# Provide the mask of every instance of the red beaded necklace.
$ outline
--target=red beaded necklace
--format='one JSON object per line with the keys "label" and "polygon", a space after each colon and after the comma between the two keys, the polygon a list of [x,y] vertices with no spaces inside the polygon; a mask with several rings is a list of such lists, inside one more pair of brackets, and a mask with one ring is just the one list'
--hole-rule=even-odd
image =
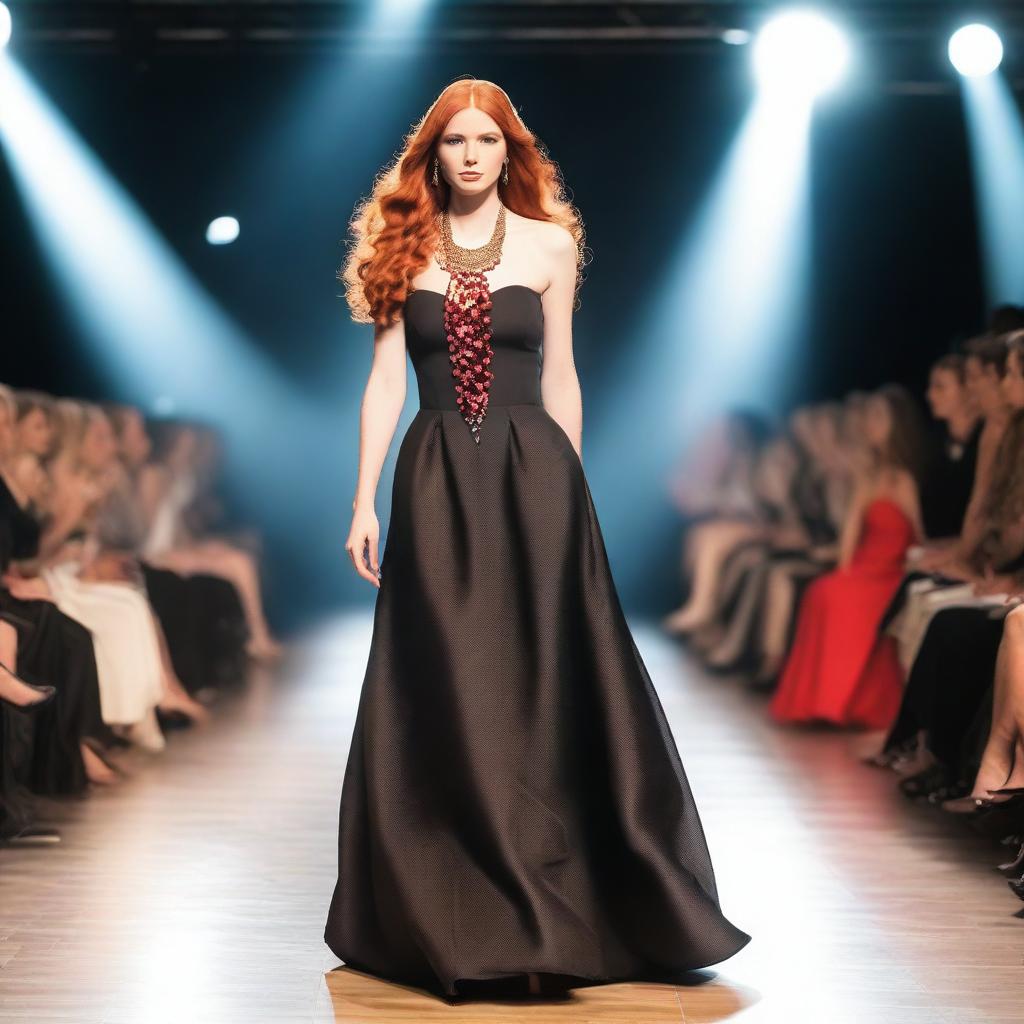
{"label": "red beaded necklace", "polygon": [[505,206],[500,204],[492,238],[481,248],[467,249],[457,245],[452,238],[450,221],[447,208],[441,216],[441,243],[434,257],[440,267],[451,274],[444,302],[444,327],[455,381],[456,403],[478,445],[480,441],[480,428],[487,411],[493,372],[489,369],[493,356],[491,341],[491,294],[484,272],[493,269],[500,262],[505,231]]}

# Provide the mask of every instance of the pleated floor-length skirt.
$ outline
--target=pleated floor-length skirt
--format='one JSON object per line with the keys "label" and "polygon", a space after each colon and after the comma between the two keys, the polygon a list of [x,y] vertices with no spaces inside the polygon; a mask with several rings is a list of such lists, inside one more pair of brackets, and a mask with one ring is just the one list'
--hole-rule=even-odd
{"label": "pleated floor-length skirt", "polygon": [[420,409],[399,448],[370,649],[342,788],[339,839],[339,874],[324,935],[332,951],[353,968],[455,997],[459,980],[499,978],[535,971],[604,980],[665,976],[723,961],[751,940],[722,914],[705,835],[674,739],[618,600],[584,468],[563,429],[540,405],[491,406],[477,446],[458,411]]}

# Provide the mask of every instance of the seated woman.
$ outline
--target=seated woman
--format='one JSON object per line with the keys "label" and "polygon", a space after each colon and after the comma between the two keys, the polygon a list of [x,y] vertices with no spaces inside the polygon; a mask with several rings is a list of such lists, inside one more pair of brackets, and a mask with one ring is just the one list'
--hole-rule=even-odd
{"label": "seated woman", "polygon": [[21,706],[39,699],[28,679],[57,687],[57,699],[34,715],[34,742],[25,784],[44,795],[65,795],[83,792],[87,781],[106,785],[117,780],[118,773],[108,758],[115,738],[101,718],[98,680],[92,636],[82,625],[45,600],[25,600],[16,596],[7,584],[13,571],[19,571],[37,555],[40,535],[37,511],[45,476],[34,457],[49,452],[50,436],[44,396],[25,395],[22,440],[33,454],[19,466],[14,456],[17,404],[13,392],[0,385],[0,571],[5,575],[0,590],[0,625],[5,629],[0,655],[5,667],[0,673],[0,698]]}
{"label": "seated woman", "polygon": [[878,624],[902,577],[908,548],[922,537],[917,480],[923,432],[918,411],[906,390],[891,384],[869,396],[864,424],[872,461],[856,484],[849,513],[840,538],[839,568],[816,579],[807,589],[800,607],[795,638],[769,709],[774,720],[782,722],[821,721],[879,729],[888,727],[899,706],[902,678],[892,645],[877,637]]}
{"label": "seated woman", "polygon": [[1011,339],[1003,390],[1008,406],[1016,410],[1002,436],[984,503],[977,514],[982,536],[965,569],[947,568],[961,578],[963,593],[955,591],[956,602],[936,612],[930,620],[911,669],[899,713],[886,738],[883,751],[875,763],[891,764],[909,776],[900,785],[906,796],[927,796],[934,800],[954,799],[968,784],[965,777],[974,770],[963,760],[963,746],[969,726],[991,685],[1002,634],[1007,597],[1019,589],[1024,560],[1024,473],[1020,469],[1024,455],[1024,331]]}
{"label": "seated woman", "polygon": [[[791,644],[797,610],[804,591],[813,579],[834,568],[838,557],[838,539],[848,512],[854,481],[859,477],[867,452],[861,427],[864,396],[857,394],[847,398],[843,406],[823,406],[815,418],[812,450],[824,497],[824,517],[820,522],[816,543],[797,557],[782,557],[771,564],[765,586],[764,605],[758,634],[755,641],[757,663],[749,685],[763,692],[773,692]],[[823,537],[825,533],[834,539],[829,542]]]}
{"label": "seated woman", "polygon": [[714,559],[719,537],[728,537],[734,524],[742,531],[750,524],[760,521],[762,509],[755,488],[756,469],[762,450],[773,434],[769,425],[759,417],[734,410],[717,419],[696,438],[669,482],[670,499],[682,515],[683,535],[681,573],[687,599],[682,606],[663,618],[663,627],[670,632],[685,632],[696,592],[706,590],[710,579],[707,564]]}
{"label": "seated woman", "polygon": [[[973,801],[989,799],[1001,789],[1019,789],[1024,786],[1024,606],[1020,589],[1013,598],[1017,603],[1006,615],[996,662],[991,699],[990,726],[970,795]],[[1024,589],[1024,585],[1018,580],[1018,586]]]}
{"label": "seated woman", "polygon": [[151,565],[139,555],[149,532],[138,491],[138,475],[150,455],[151,443],[141,411],[131,406],[111,404],[103,407],[115,429],[118,445],[118,478],[97,511],[95,527],[101,550],[82,575],[87,579],[129,580],[141,577],[147,595],[157,615],[174,670],[190,694],[212,695],[220,686],[244,681],[246,674],[244,644],[249,636],[239,595],[233,584],[221,577],[199,573],[184,574]]}
{"label": "seated woman", "polygon": [[706,519],[695,525],[688,535],[687,546],[693,569],[689,597],[682,607],[663,619],[664,629],[677,634],[698,634],[698,646],[707,646],[715,641],[718,628],[716,616],[733,595],[746,566],[745,554],[756,559],[758,552],[779,529],[793,524],[799,518],[791,505],[790,486],[798,465],[798,457],[792,439],[781,433],[761,447],[755,463],[751,482],[755,506],[754,514],[740,516],[726,515]]}
{"label": "seated woman", "polygon": [[1013,411],[1006,398],[1005,381],[1009,357],[1008,336],[987,334],[973,339],[966,344],[965,385],[970,398],[983,417],[983,425],[979,436],[977,460],[973,483],[960,534],[951,542],[947,539],[934,540],[924,546],[924,553],[914,561],[894,604],[887,612],[885,627],[896,638],[901,663],[907,675],[916,657],[932,616],[943,608],[956,604],[970,595],[970,588],[963,585],[962,580],[971,573],[970,563],[986,528],[984,509],[996,461],[997,452]]}
{"label": "seated woman", "polygon": [[94,530],[97,511],[117,477],[115,440],[108,419],[97,406],[64,400],[55,404],[60,428],[54,457],[46,463],[49,493],[41,540],[39,576],[28,579],[7,579],[8,587],[17,598],[51,600],[67,615],[83,624],[93,634],[103,720],[135,743],[149,750],[162,750],[165,741],[155,714],[156,706],[200,720],[206,716],[205,709],[187,694],[174,672],[155,617],[139,580],[99,581],[89,579],[87,571],[96,554]]}
{"label": "seated woman", "polygon": [[280,657],[284,649],[271,632],[263,606],[259,568],[255,556],[230,539],[217,536],[199,536],[189,525],[187,513],[200,494],[201,484],[200,463],[201,459],[200,436],[192,424],[169,422],[162,425],[151,458],[138,470],[138,493],[147,526],[147,533],[140,552],[147,564],[185,574],[207,574],[224,578],[236,588],[244,611],[249,632],[247,651],[256,660],[271,661]]}
{"label": "seated woman", "polygon": [[[974,486],[980,439],[983,423],[975,396],[966,381],[967,360],[962,354],[952,353],[939,358],[931,367],[926,397],[932,414],[940,429],[930,448],[930,457],[925,468],[921,491],[922,518],[927,543],[935,550],[941,550],[959,539]],[[973,368],[976,376],[981,367],[976,359]]]}
{"label": "seated woman", "polygon": [[767,534],[767,544],[759,550],[744,573],[738,598],[725,610],[723,636],[705,656],[708,667],[729,670],[758,667],[764,671],[764,656],[760,643],[765,630],[768,610],[767,592],[780,576],[793,581],[802,576],[812,577],[827,569],[827,549],[838,537],[839,524],[833,518],[836,480],[830,466],[838,433],[838,406],[800,407],[790,418],[789,428],[798,454],[797,467],[790,484],[790,506],[796,515],[793,522],[779,524]]}

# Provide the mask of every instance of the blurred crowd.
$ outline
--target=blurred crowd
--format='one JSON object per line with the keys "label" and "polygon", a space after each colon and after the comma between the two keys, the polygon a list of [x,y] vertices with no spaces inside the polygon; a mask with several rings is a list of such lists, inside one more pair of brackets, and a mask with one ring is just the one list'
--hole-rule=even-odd
{"label": "blurred crowd", "polygon": [[94,786],[115,786],[126,774],[124,755],[132,748],[161,752],[169,731],[205,723],[212,703],[229,688],[243,686],[250,663],[275,661],[283,652],[266,621],[261,593],[259,537],[249,531],[230,533],[221,528],[224,510],[217,494],[220,442],[215,430],[186,420],[147,421],[138,408],[116,404],[102,405],[0,386],[0,842],[23,844],[59,841],[59,833],[39,817],[39,798],[84,795]]}
{"label": "blurred crowd", "polygon": [[682,560],[685,601],[662,621],[666,630],[682,638],[711,671],[732,674],[768,700],[767,712],[779,725],[825,727],[844,735],[853,757],[891,774],[903,795],[955,816],[1010,848],[1001,869],[1015,893],[1024,900],[1024,310],[1007,306],[993,311],[988,328],[931,366],[927,394],[931,422],[910,393],[895,384],[796,409],[781,426],[738,410],[713,425],[683,461],[671,488],[684,525]]}

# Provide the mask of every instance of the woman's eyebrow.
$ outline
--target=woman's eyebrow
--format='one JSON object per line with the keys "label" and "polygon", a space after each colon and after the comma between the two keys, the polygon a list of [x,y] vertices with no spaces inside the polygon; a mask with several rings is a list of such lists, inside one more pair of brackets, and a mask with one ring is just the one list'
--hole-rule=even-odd
{"label": "woman's eyebrow", "polygon": [[[483,131],[477,134],[477,137],[493,134],[494,135],[499,135],[502,133],[498,130],[495,129]],[[450,131],[445,133],[447,135],[465,135],[466,133],[455,131]]]}

